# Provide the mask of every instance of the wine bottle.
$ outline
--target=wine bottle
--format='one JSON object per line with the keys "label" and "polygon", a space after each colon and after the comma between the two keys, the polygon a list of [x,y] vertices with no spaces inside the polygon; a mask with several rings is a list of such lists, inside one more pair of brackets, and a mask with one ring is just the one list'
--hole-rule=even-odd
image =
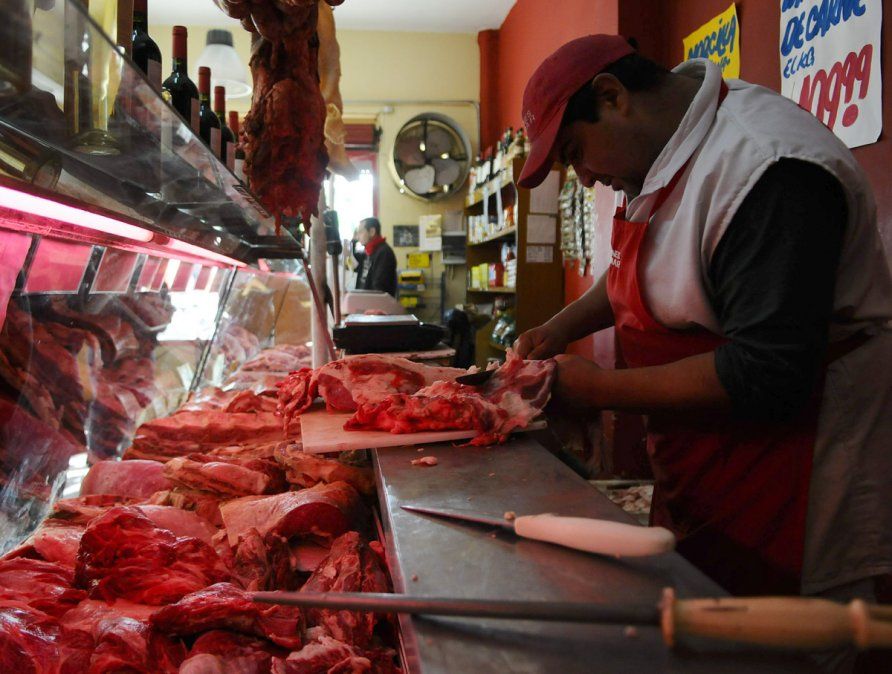
{"label": "wine bottle", "polygon": [[225,87],[221,86],[214,86],[214,112],[219,120],[221,137],[219,158],[231,171],[233,168],[235,136],[226,123],[225,96]]}
{"label": "wine bottle", "polygon": [[237,111],[229,111],[229,125],[234,137],[234,154],[232,166],[233,172],[240,181],[245,182],[244,168],[245,154],[243,146],[239,135],[240,125]]}
{"label": "wine bottle", "polygon": [[204,141],[211,149],[215,156],[220,157],[220,121],[212,109],[210,96],[211,90],[211,71],[209,67],[201,66],[198,72],[199,114],[199,134]]}
{"label": "wine bottle", "polygon": [[183,26],[173,26],[172,74],[163,82],[162,88],[173,107],[191,126],[194,132],[199,130],[199,115],[198,90],[187,74],[187,29]]}
{"label": "wine bottle", "polygon": [[136,65],[146,76],[152,86],[157,90],[161,90],[161,65],[162,59],[160,50],[157,44],[150,36],[148,32],[147,5],[147,0],[134,0],[132,43],[132,57]]}

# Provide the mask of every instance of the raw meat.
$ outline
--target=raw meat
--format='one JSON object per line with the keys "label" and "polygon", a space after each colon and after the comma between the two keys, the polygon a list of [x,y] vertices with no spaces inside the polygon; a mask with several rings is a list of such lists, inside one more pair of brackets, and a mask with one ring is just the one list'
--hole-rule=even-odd
{"label": "raw meat", "polygon": [[144,293],[134,296],[123,295],[117,298],[124,309],[125,315],[129,310],[131,320],[141,332],[157,331],[169,324],[175,311],[169,296],[165,291],[161,293]]}
{"label": "raw meat", "polygon": [[173,488],[175,489],[157,492],[145,503],[153,505],[170,506],[192,512],[216,526],[222,526],[222,520],[219,507],[220,503],[219,498],[206,492],[197,491],[183,488]]}
{"label": "raw meat", "polygon": [[218,410],[229,413],[236,412],[255,412],[276,413],[277,403],[275,392],[271,391],[266,394],[258,394],[248,390],[234,390],[225,391],[220,388],[213,387],[200,391],[194,398],[180,408],[180,411],[197,411]]}
{"label": "raw meat", "polygon": [[151,521],[155,526],[170,531],[180,538],[196,538],[210,545],[214,536],[217,532],[216,527],[209,521],[195,512],[171,506],[148,504],[141,504],[135,507]]}
{"label": "raw meat", "polygon": [[311,360],[311,351],[306,345],[291,345],[283,344],[265,349],[242,365],[239,372],[250,372],[254,371],[265,372],[287,372],[299,369],[308,365]]}
{"label": "raw meat", "polygon": [[210,545],[196,538],[178,537],[169,530],[157,527],[138,508],[122,506],[112,508],[88,524],[79,547],[75,576],[77,585],[88,589],[90,597],[111,600],[119,597],[142,603],[157,605],[176,601],[185,595],[216,582],[228,580],[229,575],[219,557]]}
{"label": "raw meat", "polygon": [[187,488],[208,492],[216,495],[232,497],[282,492],[286,485],[283,472],[278,463],[271,459],[233,458],[224,458],[198,454],[191,454],[185,457],[172,458],[164,467],[164,473],[172,482]]}
{"label": "raw meat", "polygon": [[67,327],[88,330],[96,336],[100,344],[103,361],[108,365],[121,358],[133,356],[139,352],[139,343],[131,325],[116,315],[107,311],[100,314],[85,313],[70,308],[68,298],[53,298],[41,313],[44,318]]}
{"label": "raw meat", "polygon": [[125,454],[124,459],[157,457],[163,460],[192,453],[198,453],[222,445],[238,444],[243,442],[252,444],[285,440],[281,419],[272,413],[227,413],[215,411],[186,411],[146,423],[139,427],[132,445]]}
{"label": "raw meat", "polygon": [[369,659],[359,654],[356,649],[349,645],[322,634],[316,641],[309,643],[300,650],[289,655],[285,662],[284,674],[328,674],[332,672],[337,672],[345,674],[361,674],[365,672],[372,672],[372,664]]}
{"label": "raw meat", "polygon": [[328,483],[340,481],[348,483],[361,493],[368,495],[373,494],[375,489],[374,476],[370,468],[363,468],[345,464],[335,459],[324,458],[301,451],[300,446],[284,445],[275,450],[275,459],[286,469],[286,478],[290,483],[303,487],[311,487],[321,483]]}
{"label": "raw meat", "polygon": [[16,367],[8,360],[4,353],[0,349],[0,377],[12,390],[17,391],[22,401],[28,405],[29,410],[35,417],[55,430],[58,430],[60,425],[59,412],[56,408],[54,401],[48,390],[39,382],[37,378],[27,371]]}
{"label": "raw meat", "polygon": [[111,507],[135,503],[139,501],[123,495],[91,495],[57,500],[54,504],[51,518],[46,522],[57,521],[73,524],[86,525],[95,518],[105,513]]}
{"label": "raw meat", "polygon": [[122,606],[126,602],[118,601],[113,606],[102,602],[88,600],[66,614],[61,621],[64,626],[90,634],[95,645],[90,659],[89,674],[127,672],[176,674],[186,655],[186,648],[179,640],[175,640],[152,629],[148,622],[149,615],[145,609],[133,611],[134,605]]}
{"label": "raw meat", "polygon": [[88,671],[94,641],[89,634],[78,630],[71,630],[61,625],[56,618],[19,602],[0,602],[0,672],[19,674],[81,674]]}
{"label": "raw meat", "polygon": [[237,546],[240,538],[254,528],[261,537],[273,532],[286,538],[312,536],[328,540],[332,539],[351,529],[361,528],[366,525],[367,515],[359,495],[354,488],[342,481],[329,484],[320,484],[314,487],[267,497],[246,497],[227,502],[220,506],[223,521],[231,546]]}
{"label": "raw meat", "polygon": [[78,547],[84,530],[83,526],[61,522],[48,518],[31,537],[31,543],[36,553],[43,559],[49,562],[54,562],[66,567],[73,569],[75,565]]}
{"label": "raw meat", "polygon": [[106,370],[109,382],[127,390],[132,393],[141,407],[147,407],[160,393],[155,382],[154,362],[148,357],[134,357],[118,360],[111,368]]}
{"label": "raw meat", "polygon": [[46,613],[57,617],[75,606],[86,597],[86,592],[73,587],[73,570],[56,563],[22,557],[0,561],[0,601],[19,601]]}
{"label": "raw meat", "polygon": [[180,674],[268,674],[271,670],[273,657],[284,658],[288,655],[288,651],[265,640],[230,631],[212,630],[198,637],[189,652],[188,658],[181,667]]}
{"label": "raw meat", "polygon": [[289,590],[296,589],[296,576],[292,573],[291,552],[287,540],[277,534],[271,532],[262,537],[256,529],[252,529],[242,536],[236,548],[231,548],[224,531],[217,542],[216,549],[232,574],[246,590],[252,591],[271,590]]}
{"label": "raw meat", "polygon": [[302,443],[293,439],[285,441],[269,443],[223,446],[207,452],[208,456],[227,458],[252,458],[277,459],[277,452],[293,452],[302,450]]}
{"label": "raw meat", "polygon": [[105,460],[95,463],[84,477],[81,487],[81,495],[102,494],[115,494],[140,499],[147,498],[157,491],[171,488],[173,484],[164,476],[164,464],[160,462],[140,460],[126,461]]}
{"label": "raw meat", "polygon": [[250,62],[254,84],[251,109],[245,119],[242,136],[246,154],[245,170],[252,190],[267,209],[277,217],[277,233],[280,215],[301,216],[305,224],[315,214],[328,157],[324,144],[325,103],[320,92],[318,68],[319,43],[316,33],[319,0],[289,0],[285,2],[270,0],[218,0],[218,4],[232,17],[240,19],[245,28],[263,37],[255,45]]}
{"label": "raw meat", "polygon": [[304,628],[302,612],[298,608],[275,605],[265,605],[252,602],[250,594],[229,583],[218,583],[183,597],[179,602],[161,608],[151,616],[151,624],[161,632],[173,635],[190,635],[213,629],[227,629],[266,638],[284,648],[297,649],[301,647],[301,637]]}
{"label": "raw meat", "polygon": [[[351,531],[336,539],[332,544],[329,556],[320,565],[301,589],[302,592],[388,592],[388,583],[380,557],[365,543],[357,532]],[[363,647],[371,643],[373,631],[378,620],[378,614],[339,610],[317,609],[307,609],[307,620],[309,625],[322,627],[328,635],[340,641]]]}
{"label": "raw meat", "polygon": [[279,409],[286,422],[291,421],[310,406],[317,395],[322,395],[328,410],[353,411],[361,404],[379,402],[391,394],[402,393],[411,394],[437,381],[450,381],[468,372],[457,368],[427,366],[403,358],[373,354],[349,357],[331,362],[315,370],[305,369],[292,373],[280,384],[279,399]]}
{"label": "raw meat", "polygon": [[243,371],[239,370],[225,379],[222,386],[223,390],[250,390],[258,394],[262,394],[271,391],[277,394],[278,391],[277,384],[288,376],[289,371],[277,372],[267,372]]}
{"label": "raw meat", "polygon": [[524,361],[509,350],[507,360],[484,385],[477,387],[463,385],[453,381],[439,381],[412,394],[394,394],[379,402],[362,404],[344,426],[349,430],[377,430],[395,433],[410,433],[422,431],[475,430],[479,432],[470,444],[481,445],[502,442],[512,430],[527,426],[540,412],[549,399],[556,366],[555,361]]}

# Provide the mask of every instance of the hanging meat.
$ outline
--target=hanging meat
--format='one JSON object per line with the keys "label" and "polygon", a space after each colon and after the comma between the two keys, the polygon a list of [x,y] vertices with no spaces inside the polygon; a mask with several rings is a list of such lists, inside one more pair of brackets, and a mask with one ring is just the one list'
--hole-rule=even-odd
{"label": "hanging meat", "polygon": [[[318,66],[319,40],[317,34],[318,0],[215,0],[223,10],[256,36],[250,62],[254,83],[251,111],[246,116],[242,132],[245,149],[245,171],[251,188],[266,208],[276,216],[277,230],[282,216],[301,216],[305,223],[317,212],[318,197],[328,160],[324,142],[326,107],[320,90]],[[329,5],[341,4],[342,0],[326,0]]]}

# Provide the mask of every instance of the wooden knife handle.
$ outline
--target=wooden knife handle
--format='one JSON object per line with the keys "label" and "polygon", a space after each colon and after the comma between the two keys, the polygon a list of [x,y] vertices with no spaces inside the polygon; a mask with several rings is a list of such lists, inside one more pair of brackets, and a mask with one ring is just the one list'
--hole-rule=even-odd
{"label": "wooden knife handle", "polygon": [[822,599],[798,597],[765,597],[676,600],[673,589],[665,588],[662,605],[662,629],[664,640],[669,646],[673,646],[677,637],[687,635],[778,647],[807,649],[840,647],[853,644],[859,648],[892,647],[892,623],[871,617],[871,607],[861,600],[855,600],[846,605]]}
{"label": "wooden knife handle", "polygon": [[547,514],[516,517],[514,521],[515,534],[523,537],[548,542],[583,551],[614,556],[638,556],[653,555],[671,551],[675,544],[675,536],[669,531],[661,527],[647,527],[591,518],[569,517]]}

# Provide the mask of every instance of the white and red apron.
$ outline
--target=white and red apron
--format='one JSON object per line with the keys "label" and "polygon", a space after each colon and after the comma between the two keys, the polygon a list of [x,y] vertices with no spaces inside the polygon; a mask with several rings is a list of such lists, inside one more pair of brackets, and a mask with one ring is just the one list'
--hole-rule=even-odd
{"label": "white and red apron", "polygon": [[[742,422],[722,414],[689,414],[672,412],[649,415],[648,424],[648,451],[655,479],[651,524],[667,527],[678,535],[680,553],[734,594],[799,593],[811,467],[819,403],[817,394],[804,412],[791,423],[777,424]],[[680,330],[667,328],[657,321],[648,308],[640,284],[640,254],[650,219],[671,193],[688,166],[687,162],[658,194],[645,221],[635,222],[625,219],[625,207],[619,207],[613,221],[612,242],[614,262],[608,269],[607,289],[615,319],[615,327],[624,363],[627,367],[658,366],[715,350],[727,340],[703,328]],[[723,86],[717,103],[721,104],[728,90]]]}

